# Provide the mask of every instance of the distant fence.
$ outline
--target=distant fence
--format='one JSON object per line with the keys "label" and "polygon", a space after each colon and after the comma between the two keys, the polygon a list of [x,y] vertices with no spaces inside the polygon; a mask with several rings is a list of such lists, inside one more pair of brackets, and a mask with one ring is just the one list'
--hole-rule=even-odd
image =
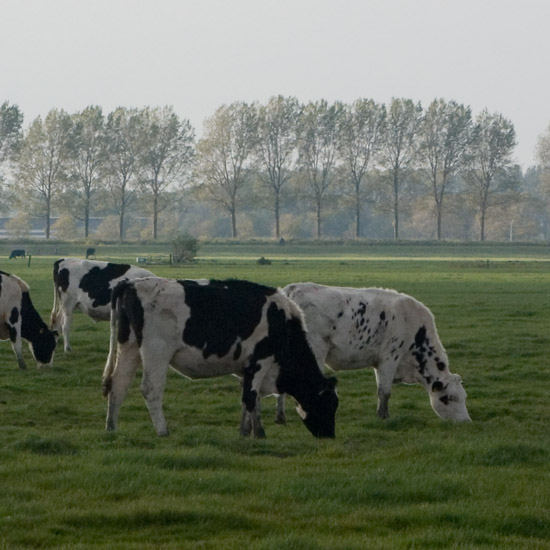
{"label": "distant fence", "polygon": [[172,265],[173,261],[172,254],[153,254],[155,255],[140,256],[136,257],[136,263],[140,265]]}

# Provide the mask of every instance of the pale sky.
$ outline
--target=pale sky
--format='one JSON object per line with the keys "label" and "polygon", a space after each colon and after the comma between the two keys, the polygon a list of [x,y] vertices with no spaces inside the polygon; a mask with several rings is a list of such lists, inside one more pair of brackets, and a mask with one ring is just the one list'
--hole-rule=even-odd
{"label": "pale sky", "polygon": [[294,96],[302,102],[321,99],[351,103],[361,96],[388,104],[393,96],[410,98],[426,106],[437,97],[470,105],[475,116],[483,109],[503,114],[515,124],[518,142],[515,160],[525,168],[534,163],[533,155],[538,136],[550,125],[550,0],[83,0],[0,0],[0,101],[18,105],[25,115],[25,127],[38,115],[45,116],[52,107],[72,113],[91,105],[101,105],[106,114],[119,106],[134,107],[172,105],[180,117],[189,119],[200,136],[204,119],[212,115],[218,106],[236,101],[266,101],[274,95]]}

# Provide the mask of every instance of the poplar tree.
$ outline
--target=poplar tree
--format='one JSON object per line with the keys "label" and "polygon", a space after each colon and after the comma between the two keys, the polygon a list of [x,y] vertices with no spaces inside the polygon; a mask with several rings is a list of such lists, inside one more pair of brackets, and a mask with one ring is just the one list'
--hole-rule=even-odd
{"label": "poplar tree", "polygon": [[339,134],[344,114],[344,105],[339,102],[329,105],[324,99],[316,102],[309,102],[304,108],[300,117],[298,129],[299,135],[298,143],[299,165],[305,177],[307,189],[306,197],[315,210],[316,220],[316,236],[319,240],[322,235],[322,226],[323,210],[329,198],[329,194],[335,180],[333,172],[337,159],[339,140]]}
{"label": "poplar tree", "polygon": [[26,133],[18,160],[18,187],[21,204],[25,204],[26,209],[30,206],[36,208],[37,214],[45,218],[45,238],[50,239],[52,208],[67,178],[68,159],[70,152],[69,145],[71,124],[69,115],[65,111],[52,109],[43,121],[40,116],[34,120]]}
{"label": "poplar tree", "polygon": [[467,181],[471,195],[478,211],[480,228],[480,241],[485,241],[485,232],[487,212],[490,206],[492,206],[494,197],[498,196],[502,197],[502,192],[512,187],[517,181],[511,157],[516,143],[516,134],[512,122],[498,113],[490,113],[485,109],[476,118],[470,150],[470,167],[468,174]]}
{"label": "poplar tree", "polygon": [[105,120],[100,106],[89,106],[82,111],[71,116],[70,149],[69,164],[70,176],[67,186],[67,206],[74,218],[81,219],[84,223],[84,237],[89,238],[89,222],[94,203],[103,181],[101,174],[107,160]]}
{"label": "poplar tree", "polygon": [[280,221],[281,201],[283,189],[288,184],[296,164],[297,130],[297,123],[301,107],[296,98],[290,97],[277,96],[271,98],[265,106],[260,106],[258,118],[258,137],[256,153],[261,182],[269,192],[271,200],[271,208],[274,214],[275,228],[275,237],[280,238]]}
{"label": "poplar tree", "polygon": [[393,98],[387,111],[387,122],[382,140],[381,153],[381,165],[387,170],[389,177],[393,217],[394,239],[399,240],[399,223],[400,205],[404,176],[415,161],[418,147],[417,138],[420,126],[422,110],[420,103],[415,103],[409,99]]}
{"label": "poplar tree", "polygon": [[470,108],[453,101],[447,102],[442,99],[436,99],[427,108],[421,123],[419,156],[423,172],[427,174],[436,212],[436,231],[437,241],[442,239],[442,221],[444,206],[444,200],[451,178],[464,168],[466,164],[469,144],[472,136],[472,121]]}
{"label": "poplar tree", "polygon": [[361,214],[364,200],[367,174],[380,149],[386,122],[386,114],[385,105],[377,103],[370,99],[359,99],[350,106],[346,106],[344,118],[340,134],[339,150],[345,172],[345,188],[347,193],[353,200],[355,221],[355,237],[360,238],[362,229],[362,221]]}
{"label": "poplar tree", "polygon": [[188,119],[180,120],[170,105],[165,107],[147,108],[142,111],[142,135],[140,145],[141,181],[142,188],[150,199],[149,205],[153,218],[153,239],[157,239],[159,214],[172,203],[172,195],[167,193],[175,184],[179,184],[180,190],[183,186],[190,167],[194,152],[194,131]]}
{"label": "poplar tree", "polygon": [[136,189],[138,182],[140,150],[141,125],[142,121],[138,110],[120,107],[108,115],[106,127],[106,144],[107,158],[103,170],[109,196],[111,201],[110,208],[116,212],[119,222],[119,240],[123,241],[125,233],[125,220],[128,209],[136,199]]}
{"label": "poplar tree", "polygon": [[197,143],[197,151],[196,176],[199,181],[199,187],[205,198],[222,208],[230,215],[232,238],[238,238],[237,219],[237,212],[244,199],[244,191],[251,173],[252,157],[257,145],[257,117],[255,107],[244,102],[236,102],[229,105],[224,105],[217,109],[213,116],[205,121],[203,138]]}

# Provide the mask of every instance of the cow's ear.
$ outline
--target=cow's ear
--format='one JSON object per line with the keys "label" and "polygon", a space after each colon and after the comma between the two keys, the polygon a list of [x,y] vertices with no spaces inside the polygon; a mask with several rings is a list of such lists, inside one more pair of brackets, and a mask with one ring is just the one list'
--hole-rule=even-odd
{"label": "cow's ear", "polygon": [[436,381],[432,384],[432,388],[431,388],[433,392],[441,391],[444,387],[443,383],[440,381]]}
{"label": "cow's ear", "polygon": [[329,389],[335,389],[337,385],[337,381],[336,377],[329,377],[325,380],[327,380]]}

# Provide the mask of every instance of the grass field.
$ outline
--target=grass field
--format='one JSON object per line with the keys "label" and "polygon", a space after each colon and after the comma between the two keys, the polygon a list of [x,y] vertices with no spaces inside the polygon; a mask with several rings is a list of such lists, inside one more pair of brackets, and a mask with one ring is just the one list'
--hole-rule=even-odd
{"label": "grass field", "polygon": [[[463,376],[472,423],[458,425],[442,421],[432,412],[427,395],[419,386],[395,385],[390,403],[390,420],[377,419],[374,374],[369,370],[338,373],[340,402],[335,441],[313,439],[289,404],[287,426],[273,424],[275,399],[265,399],[263,414],[267,440],[251,440],[239,438],[240,394],[237,381],[230,377],[193,382],[171,373],[166,389],[165,412],[171,433],[167,438],[156,437],[136,379],[121,409],[119,428],[115,434],[104,432],[105,402],[101,396],[101,376],[108,347],[108,323],[95,324],[79,313],[74,318],[71,355],[58,350],[53,369],[36,370],[26,349],[27,372],[19,371],[9,343],[0,344],[0,549],[235,549],[282,550],[440,548],[550,548],[550,253],[546,246],[286,246],[253,243],[244,245],[211,244],[201,249],[197,264],[181,267],[149,266],[158,275],[176,277],[237,277],[277,286],[304,280],[344,286],[383,286],[410,293],[432,309],[453,370]],[[32,298],[45,319],[49,316],[53,295],[50,273],[55,254],[44,245],[34,251],[30,267],[25,260],[0,260],[1,270],[18,274],[30,284]],[[162,254],[162,247],[102,247],[102,259],[135,261],[136,256]],[[256,264],[261,255],[272,260],[271,266]],[[57,252],[83,255],[68,245]]]}

